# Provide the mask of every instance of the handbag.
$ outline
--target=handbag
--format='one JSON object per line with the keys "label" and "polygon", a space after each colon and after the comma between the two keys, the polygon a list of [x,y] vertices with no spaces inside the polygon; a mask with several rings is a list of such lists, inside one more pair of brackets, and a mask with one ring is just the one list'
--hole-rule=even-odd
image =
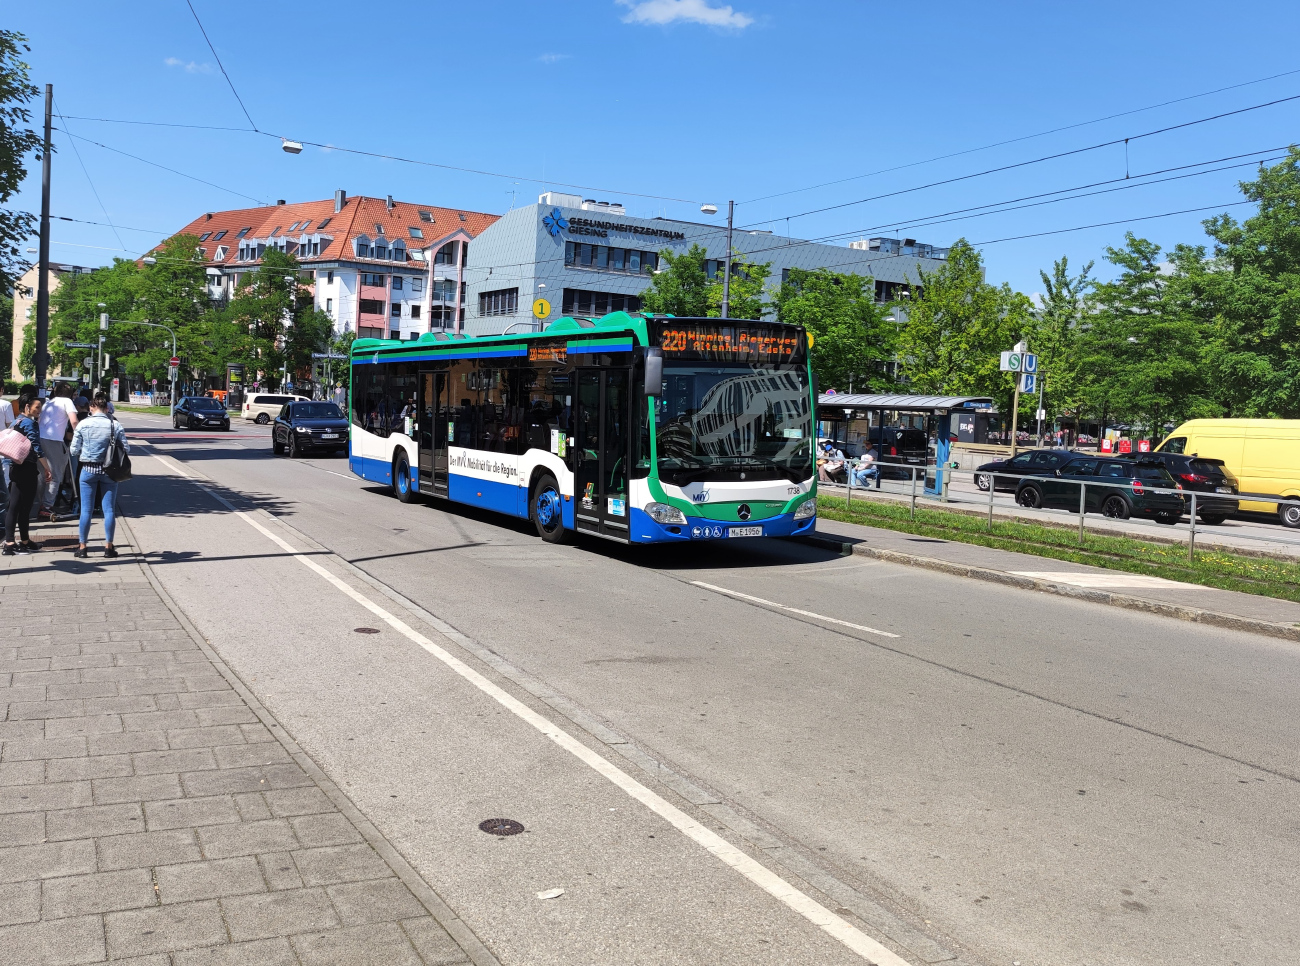
{"label": "handbag", "polygon": [[17,464],[25,462],[31,451],[31,441],[25,434],[11,427],[0,432],[0,456],[10,459]]}
{"label": "handbag", "polygon": [[115,482],[122,482],[128,480],[132,477],[131,461],[123,440],[116,432],[116,421],[114,421],[115,429],[112,436],[108,451],[105,455],[103,467],[105,474]]}

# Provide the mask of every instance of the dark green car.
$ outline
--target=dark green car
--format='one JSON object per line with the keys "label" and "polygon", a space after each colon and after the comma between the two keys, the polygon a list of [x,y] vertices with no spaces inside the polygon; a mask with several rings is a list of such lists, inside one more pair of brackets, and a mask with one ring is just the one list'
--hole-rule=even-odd
{"label": "dark green car", "polygon": [[[1022,480],[1016,490],[1016,503],[1027,508],[1056,508],[1078,512],[1082,490],[1086,512],[1099,512],[1108,517],[1124,519],[1134,516],[1151,518],[1162,524],[1176,524],[1186,510],[1181,488],[1160,462],[1125,460],[1104,457],[1076,456],[1048,477]],[[1179,492],[1153,492],[1157,490]]]}

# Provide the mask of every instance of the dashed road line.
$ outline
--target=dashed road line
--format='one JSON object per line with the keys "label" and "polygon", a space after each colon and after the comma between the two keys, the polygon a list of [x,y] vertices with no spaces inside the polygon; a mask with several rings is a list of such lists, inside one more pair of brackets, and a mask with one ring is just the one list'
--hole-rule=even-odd
{"label": "dashed road line", "polygon": [[867,633],[888,638],[899,639],[900,635],[832,617],[774,602],[748,594],[699,581],[690,581],[691,584],[723,595],[817,620],[854,629]]}

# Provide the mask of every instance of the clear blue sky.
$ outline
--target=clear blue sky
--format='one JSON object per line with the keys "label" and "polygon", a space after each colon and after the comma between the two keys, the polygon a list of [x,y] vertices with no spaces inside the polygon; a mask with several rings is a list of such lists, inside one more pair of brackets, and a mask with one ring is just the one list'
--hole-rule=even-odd
{"label": "clear blue sky", "polygon": [[[698,203],[738,200],[737,221],[808,237],[845,233],[900,235],[944,245],[961,236],[977,242],[1236,201],[1248,167],[969,220],[919,227],[926,216],[1125,176],[1124,145],[814,214],[801,213],[1124,137],[1300,93],[1300,73],[1083,127],[767,200],[754,199],[971,149],[1300,68],[1300,8],[1278,3],[1261,10],[1198,2],[1177,5],[1000,3],[774,2],[770,0],[604,0],[400,5],[192,0],[255,125],[278,135],[510,175],[489,177],[308,147],[299,157],[282,153],[278,140],[243,131],[206,131],[67,120],[69,132],[221,186],[211,187],[79,140],[80,164],[67,137],[57,132],[53,213],[124,228],[55,222],[55,259],[94,266],[144,249],[206,210],[328,197],[336,190],[494,212],[532,201],[548,184],[627,203],[629,214],[701,218]],[[62,115],[249,128],[184,0],[142,0],[120,5],[83,2],[11,6],[5,24],[29,36],[34,81],[53,84]],[[1300,139],[1299,100],[1129,142],[1128,173],[1136,174],[1277,147]],[[1121,241],[1126,226],[1116,226],[983,246],[990,280],[1038,292],[1038,271],[1065,253],[1074,265],[1095,259],[1103,276],[1102,248]],[[1136,223],[1131,228],[1164,245],[1201,240],[1203,212]],[[39,210],[39,168],[33,168],[16,206]]]}

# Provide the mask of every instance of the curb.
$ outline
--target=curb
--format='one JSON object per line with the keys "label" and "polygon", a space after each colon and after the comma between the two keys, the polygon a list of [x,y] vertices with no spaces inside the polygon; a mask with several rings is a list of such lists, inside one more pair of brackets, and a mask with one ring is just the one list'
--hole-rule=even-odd
{"label": "curb", "polygon": [[118,516],[117,523],[126,531],[136,552],[133,556],[155,593],[214,667],[318,787],[408,888],[433,919],[443,927],[475,966],[500,966],[499,960],[405,859],[349,798],[302,749],[231,668],[223,660],[162,585],[145,558],[143,550],[126,517]]}
{"label": "curb", "polygon": [[1226,629],[1259,634],[1300,643],[1300,626],[1282,624],[1192,607],[1155,601],[1130,595],[1068,585],[993,569],[955,563],[925,556],[870,547],[864,544],[817,536],[802,537],[805,543],[838,552],[842,557],[854,554],[881,560],[1033,591],[1037,591]]}

